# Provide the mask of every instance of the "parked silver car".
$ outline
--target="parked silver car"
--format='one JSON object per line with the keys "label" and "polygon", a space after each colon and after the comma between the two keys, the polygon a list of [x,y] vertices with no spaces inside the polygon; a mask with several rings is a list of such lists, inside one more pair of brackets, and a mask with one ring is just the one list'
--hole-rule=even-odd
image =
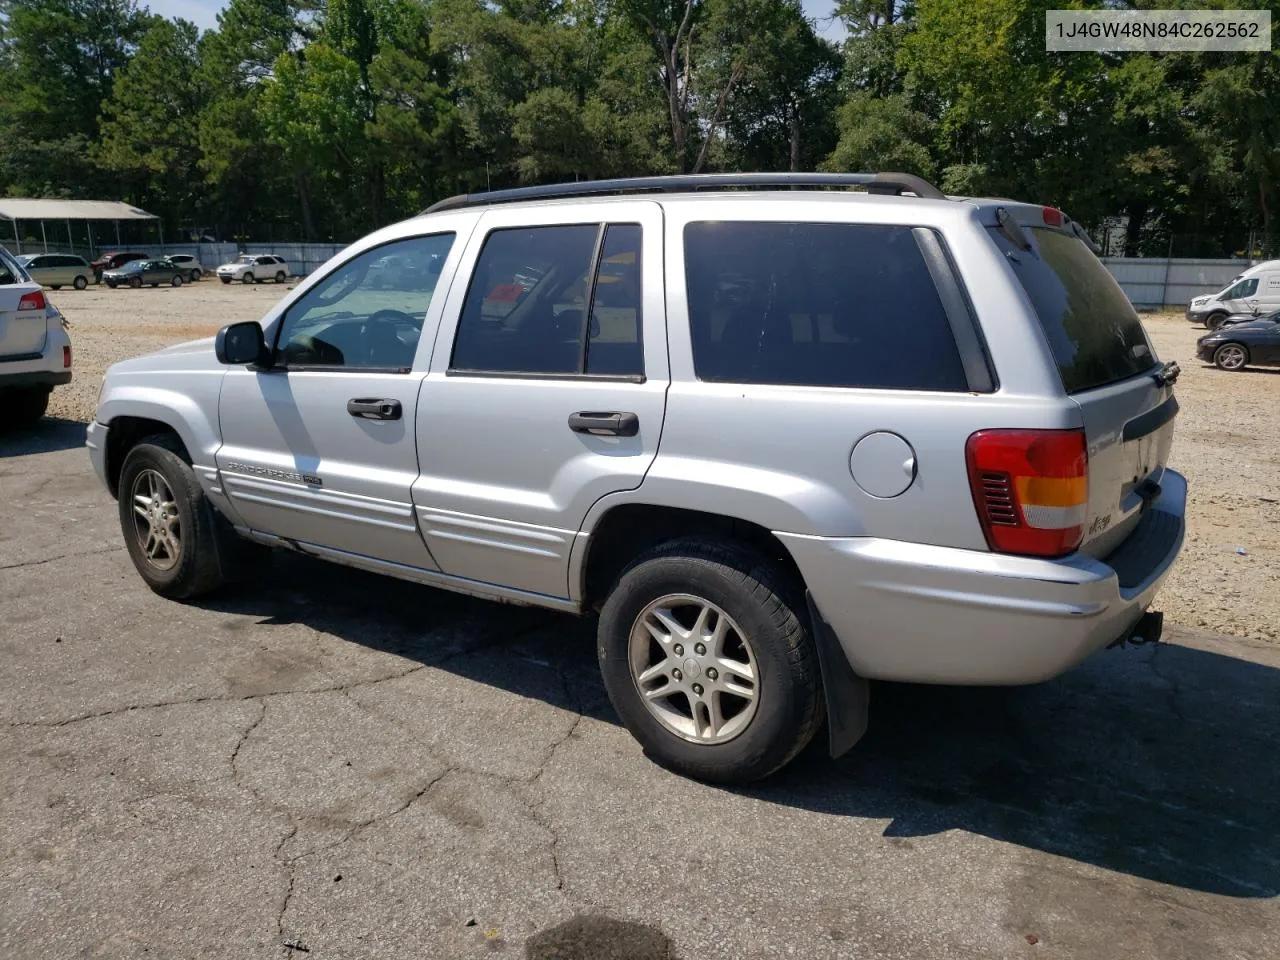
{"label": "parked silver car", "polygon": [[44,416],[53,387],[70,383],[72,377],[72,346],[65,317],[48,300],[39,282],[30,276],[23,265],[0,247],[0,433],[8,428],[28,426]]}
{"label": "parked silver car", "polygon": [[[701,779],[733,783],[763,777],[794,758],[826,720],[832,754],[846,750],[866,729],[868,679],[970,684],[1027,684],[1056,676],[1107,644],[1159,638],[1160,614],[1146,612],[1183,544],[1186,481],[1166,466],[1174,425],[1176,364],[1161,364],[1123,292],[1058,209],[1008,201],[947,198],[921,179],[901,174],[759,175],[603,181],[457,197],[355,243],[254,322],[232,324],[211,338],[112,366],[87,440],[96,471],[117,499],[124,538],[141,577],[165,597],[198,597],[243,569],[249,544],[281,547],[450,590],[577,613],[599,611],[598,654],[608,692],[623,722],[656,760]],[[393,254],[425,269],[371,269]],[[796,188],[861,185],[867,193]]]}

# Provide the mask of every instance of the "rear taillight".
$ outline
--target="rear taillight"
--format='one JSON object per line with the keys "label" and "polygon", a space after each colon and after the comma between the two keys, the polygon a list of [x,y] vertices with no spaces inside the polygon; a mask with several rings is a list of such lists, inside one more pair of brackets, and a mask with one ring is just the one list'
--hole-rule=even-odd
{"label": "rear taillight", "polygon": [[70,368],[72,360],[71,353],[71,347],[68,345],[64,345],[62,349],[63,359],[63,364],[64,368]]}
{"label": "rear taillight", "polygon": [[20,298],[17,308],[18,311],[34,310],[42,310],[46,308],[46,302],[45,297],[42,291],[36,291],[24,295]]}
{"label": "rear taillight", "polygon": [[1046,225],[1055,226],[1061,226],[1064,220],[1064,215],[1060,209],[1047,206],[1042,209],[1043,220]]}
{"label": "rear taillight", "polygon": [[968,438],[966,456],[975,506],[990,548],[996,552],[1047,557],[1063,556],[1074,551],[1082,542],[1088,502],[1088,460],[1085,436],[1083,430],[1045,430],[1001,429],[979,431]]}

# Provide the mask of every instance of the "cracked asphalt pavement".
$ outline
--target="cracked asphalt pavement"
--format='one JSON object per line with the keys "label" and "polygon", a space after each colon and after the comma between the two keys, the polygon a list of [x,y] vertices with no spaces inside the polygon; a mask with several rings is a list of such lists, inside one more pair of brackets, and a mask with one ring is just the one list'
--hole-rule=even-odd
{"label": "cracked asphalt pavement", "polygon": [[536,960],[797,957],[920,958],[1272,958],[1280,925],[1280,652],[1274,645],[1173,628],[1164,645],[1105,652],[1059,681],[1017,691],[874,686],[870,735],[836,763],[814,748],[780,776],[748,790],[723,790],[683,780],[652,765],[616,721],[597,674],[591,623],[537,611],[495,605],[284,555],[256,582],[193,606],[164,601],[144,588],[121,545],[114,504],[90,474],[81,424],[47,420],[37,431],[0,441],[0,956],[20,958],[530,957]]}

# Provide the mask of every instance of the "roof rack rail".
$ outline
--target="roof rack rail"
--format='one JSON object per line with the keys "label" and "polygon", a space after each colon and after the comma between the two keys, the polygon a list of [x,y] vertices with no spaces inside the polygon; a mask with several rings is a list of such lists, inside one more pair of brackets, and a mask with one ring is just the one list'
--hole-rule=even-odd
{"label": "roof rack rail", "polygon": [[441,200],[421,212],[425,214],[502,203],[645,192],[674,193],[711,189],[762,188],[815,188],[863,186],[870,193],[896,195],[911,193],[921,198],[948,199],[939,189],[922,178],[907,173],[725,173],[658,176],[595,180],[514,188],[471,194],[461,194]]}

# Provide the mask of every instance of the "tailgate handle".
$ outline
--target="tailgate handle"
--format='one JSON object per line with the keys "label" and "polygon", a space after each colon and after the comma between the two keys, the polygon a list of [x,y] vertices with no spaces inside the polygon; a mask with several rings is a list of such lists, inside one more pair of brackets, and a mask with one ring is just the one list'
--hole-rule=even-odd
{"label": "tailgate handle", "polygon": [[1157,431],[1162,427],[1174,419],[1180,409],[1176,397],[1171,396],[1163,403],[1157,407],[1128,421],[1124,426],[1122,433],[1122,442],[1128,442],[1142,438]]}

